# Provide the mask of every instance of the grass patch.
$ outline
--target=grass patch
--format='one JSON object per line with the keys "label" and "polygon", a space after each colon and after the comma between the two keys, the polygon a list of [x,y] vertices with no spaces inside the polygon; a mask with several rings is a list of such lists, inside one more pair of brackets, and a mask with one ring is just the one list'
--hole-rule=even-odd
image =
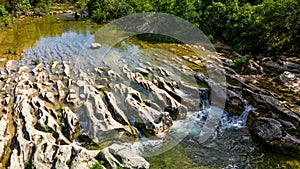
{"label": "grass patch", "polygon": [[59,103],[59,106],[57,110],[58,112],[62,113],[63,108],[63,104],[61,103]]}
{"label": "grass patch", "polygon": [[104,161],[98,161],[95,163],[90,167],[88,168],[91,169],[102,169],[105,167],[103,165]]}
{"label": "grass patch", "polygon": [[48,125],[46,125],[42,126],[41,124],[37,123],[35,126],[35,128],[41,131],[48,132],[48,133],[53,131],[52,130]]}
{"label": "grass patch", "polygon": [[240,58],[240,57],[237,58],[233,60],[235,67],[238,71],[243,71],[247,66],[248,65],[249,65],[251,59],[253,58],[252,55],[248,54],[244,56]]}
{"label": "grass patch", "polygon": [[37,65],[41,62],[37,59],[33,59],[33,64],[35,65]]}
{"label": "grass patch", "polygon": [[17,55],[17,50],[15,49],[8,48],[6,53],[9,54]]}
{"label": "grass patch", "polygon": [[54,60],[52,59],[50,62],[51,67],[54,63]]}
{"label": "grass patch", "polygon": [[25,163],[25,169],[32,169],[33,168],[32,165],[31,161],[29,160],[28,159]]}

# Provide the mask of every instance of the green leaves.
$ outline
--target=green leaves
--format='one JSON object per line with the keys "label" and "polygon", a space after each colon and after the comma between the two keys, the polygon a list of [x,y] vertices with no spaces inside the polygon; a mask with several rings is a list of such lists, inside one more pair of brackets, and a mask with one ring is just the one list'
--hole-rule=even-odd
{"label": "green leaves", "polygon": [[10,18],[8,16],[8,11],[6,11],[5,7],[1,5],[0,6],[0,24],[1,22],[4,23],[5,26],[7,26],[12,22]]}
{"label": "green leaves", "polygon": [[23,11],[26,13],[30,11],[31,9],[32,11],[32,7],[29,1],[30,0],[22,0],[21,2],[17,3],[16,8],[18,9],[16,10]]}

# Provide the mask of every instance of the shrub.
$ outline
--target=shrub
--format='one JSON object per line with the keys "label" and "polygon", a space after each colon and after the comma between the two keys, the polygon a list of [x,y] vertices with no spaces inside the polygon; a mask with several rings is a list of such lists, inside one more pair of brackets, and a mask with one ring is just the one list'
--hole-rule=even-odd
{"label": "shrub", "polygon": [[37,65],[41,62],[37,59],[34,59],[33,62],[34,65]]}
{"label": "shrub", "polygon": [[98,161],[92,165],[89,169],[103,169],[104,168],[103,165],[104,162],[102,161]]}
{"label": "shrub", "polygon": [[252,55],[248,54],[244,56],[243,57],[234,59],[233,61],[236,69],[240,71],[241,71],[248,65],[249,65],[251,58],[252,60]]}

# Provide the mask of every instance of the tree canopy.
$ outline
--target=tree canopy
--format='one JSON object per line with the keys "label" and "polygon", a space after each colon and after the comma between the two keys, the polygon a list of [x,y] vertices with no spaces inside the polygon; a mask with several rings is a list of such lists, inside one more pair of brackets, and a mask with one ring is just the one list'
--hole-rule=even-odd
{"label": "tree canopy", "polygon": [[257,52],[267,52],[295,54],[300,52],[299,44],[300,40],[299,30],[300,20],[300,2],[297,0],[242,0],[215,0],[211,1],[197,0],[94,0],[88,2],[88,9],[93,19],[97,22],[105,22],[136,12],[150,12],[148,11],[170,13],[188,20],[197,26],[207,35],[212,39],[221,39],[226,43],[232,45],[234,49],[242,53]]}
{"label": "tree canopy", "polygon": [[268,52],[275,53],[298,54],[300,51],[299,45],[300,39],[299,28],[300,22],[300,0],[214,0],[210,1],[198,0],[0,0],[0,21],[6,24],[10,22],[7,17],[8,13],[13,13],[17,11],[21,11],[25,12],[30,10],[37,9],[47,13],[50,6],[56,3],[67,3],[80,5],[86,7],[89,12],[91,17],[95,22],[102,23],[133,13],[142,12],[162,12],[172,14],[183,18],[191,22],[201,29],[211,40],[216,39],[220,39],[225,43],[231,45],[236,50],[242,53]]}

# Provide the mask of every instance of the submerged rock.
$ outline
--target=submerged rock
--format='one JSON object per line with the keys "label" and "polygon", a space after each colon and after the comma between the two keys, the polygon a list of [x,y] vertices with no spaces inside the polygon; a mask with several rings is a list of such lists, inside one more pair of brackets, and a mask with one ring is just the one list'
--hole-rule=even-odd
{"label": "submerged rock", "polygon": [[92,43],[91,45],[91,49],[99,49],[103,46],[99,43]]}

